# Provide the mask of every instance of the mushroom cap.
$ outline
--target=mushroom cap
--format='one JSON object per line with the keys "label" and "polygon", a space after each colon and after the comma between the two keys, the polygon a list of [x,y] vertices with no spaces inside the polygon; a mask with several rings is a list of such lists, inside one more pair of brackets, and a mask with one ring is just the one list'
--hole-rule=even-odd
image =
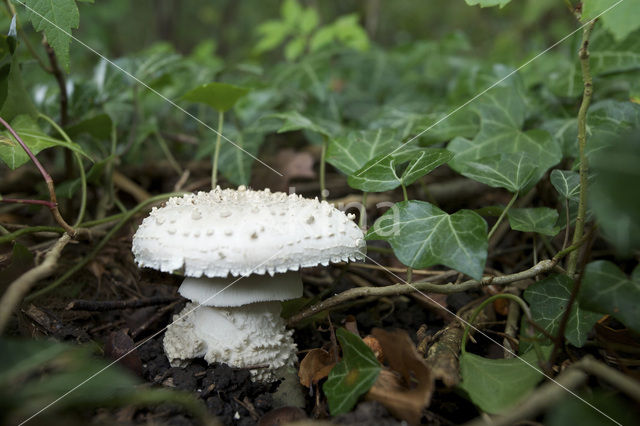
{"label": "mushroom cap", "polygon": [[363,231],[352,221],[353,215],[348,216],[328,203],[317,199],[307,199],[297,194],[271,193],[268,189],[256,191],[240,187],[236,190],[226,189],[222,190],[218,187],[211,191],[170,198],[164,207],[152,209],[149,216],[144,219],[134,236],[132,251],[139,267],[149,267],[165,272],[182,271],[186,276],[197,277],[203,276],[212,277],[243,276],[267,273],[271,275],[332,262],[363,260],[366,248]]}

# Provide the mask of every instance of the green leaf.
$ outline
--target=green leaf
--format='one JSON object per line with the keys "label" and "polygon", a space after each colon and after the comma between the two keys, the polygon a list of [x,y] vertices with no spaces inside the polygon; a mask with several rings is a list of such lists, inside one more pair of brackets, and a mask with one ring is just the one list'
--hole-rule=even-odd
{"label": "green leaf", "polygon": [[196,87],[183,95],[183,99],[194,102],[203,103],[210,106],[220,112],[225,112],[231,109],[239,99],[248,93],[249,89],[232,85],[230,84],[213,82]]}
{"label": "green leaf", "polygon": [[69,127],[65,128],[65,131],[70,138],[74,138],[83,133],[89,134],[99,140],[110,140],[113,124],[111,117],[107,114],[99,114],[85,119]]}
{"label": "green leaf", "polygon": [[278,133],[282,133],[291,131],[306,130],[323,135],[327,137],[331,137],[339,131],[339,125],[331,121],[320,118],[309,118],[296,111],[284,112],[286,113],[271,114],[266,118],[277,118],[285,121],[283,125],[278,129]]}
{"label": "green leaf", "polygon": [[599,151],[590,161],[590,168],[594,176],[590,183],[589,206],[600,226],[602,233],[623,254],[628,254],[635,250],[640,248],[640,166],[640,145],[639,141],[640,133],[640,128],[632,132],[607,138],[608,146]]}
{"label": "green leaf", "polygon": [[524,208],[510,209],[507,214],[511,228],[518,231],[525,232],[533,232],[554,237],[560,230],[556,225],[559,216],[557,210],[545,207],[538,208]]}
{"label": "green leaf", "polygon": [[580,306],[600,313],[609,314],[636,332],[640,332],[640,266],[636,266],[630,279],[612,262],[600,260],[588,264],[585,270],[579,297]]}
{"label": "green leaf", "polygon": [[522,131],[527,109],[522,93],[515,87],[498,87],[484,94],[475,107],[480,117],[481,127],[473,141],[462,138],[455,138],[446,147],[457,155],[449,164],[453,169],[461,173],[464,169],[464,162],[483,162],[483,158],[499,155],[518,153],[522,152],[535,159],[536,170],[529,185],[535,184],[549,168],[558,163],[562,157],[561,149],[548,132],[538,129]]}
{"label": "green leaf", "polygon": [[418,121],[414,126],[412,130],[412,134],[422,134],[419,136],[421,143],[432,144],[449,141],[456,137],[461,137],[470,138],[475,136],[479,129],[479,118],[477,114],[467,107],[461,110],[452,115],[447,115],[450,113],[436,113],[430,114],[425,118]]}
{"label": "green leaf", "polygon": [[545,415],[543,425],[548,426],[564,426],[569,425],[594,426],[613,425],[605,417],[594,411],[593,407],[597,407],[598,411],[611,418],[620,425],[631,425],[640,423],[635,407],[623,396],[611,389],[594,388],[590,386],[584,388],[582,392],[579,392],[577,397],[568,393],[549,408]]}
{"label": "green leaf", "polygon": [[[573,282],[567,275],[554,274],[529,286],[524,293],[525,300],[530,304],[532,320],[552,335],[556,335],[561,321],[569,301]],[[565,337],[569,343],[577,347],[582,347],[585,343],[589,332],[602,315],[582,309],[577,301],[572,305],[565,331]]]}
{"label": "green leaf", "polygon": [[331,415],[336,415],[349,412],[355,405],[360,396],[367,392],[375,382],[381,370],[381,366],[373,352],[359,337],[343,328],[339,328],[336,333],[342,349],[343,358],[330,372],[327,380],[322,387],[327,398]]}
{"label": "green leaf", "polygon": [[[248,152],[257,158],[260,148],[265,138],[263,133],[241,133],[230,129],[226,134],[237,146],[233,145],[227,141],[223,141],[220,152],[219,163],[219,169],[223,176],[236,186],[249,184],[251,179],[251,170],[255,159],[245,153]],[[241,147],[245,152],[237,147]]]}
{"label": "green leaf", "polygon": [[578,172],[560,170],[555,170],[551,171],[550,180],[557,192],[565,198],[574,201],[579,201],[580,183],[580,178]]}
{"label": "green leaf", "polygon": [[357,131],[353,131],[341,136],[331,139],[327,151],[327,162],[337,168],[345,174],[350,175],[363,167],[367,162],[380,155],[389,153],[401,145],[401,142],[395,131],[390,129],[376,129],[378,130]]}
{"label": "green leaf", "polygon": [[286,38],[289,34],[290,30],[291,29],[278,20],[271,20],[263,23],[258,26],[256,32],[262,36],[254,48],[255,53],[262,53],[273,49],[280,45]]}
{"label": "green leaf", "polygon": [[498,6],[501,8],[507,4],[512,0],[465,0],[466,3],[471,6],[478,5],[483,8],[485,7],[489,7]]}
{"label": "green leaf", "polygon": [[281,10],[281,15],[284,22],[291,26],[295,26],[298,22],[301,17],[303,10],[302,6],[299,4],[297,0],[286,0],[282,3]]}
{"label": "green leaf", "polygon": [[26,18],[30,21],[36,31],[43,31],[46,37],[48,42],[54,50],[58,60],[65,70],[69,72],[69,47],[71,40],[71,32],[72,28],[78,28],[79,22],[79,14],[77,6],[74,0],[56,0],[55,2],[51,0],[31,0],[24,1],[25,13]]}
{"label": "green leaf", "polygon": [[467,274],[476,279],[481,279],[487,256],[487,223],[477,214],[468,210],[462,210],[450,215],[429,203],[421,201],[404,201],[396,204],[377,220],[367,234],[368,240],[385,240],[390,243],[398,259],[406,265],[415,268],[425,268],[438,264],[442,264]]}
{"label": "green leaf", "polygon": [[538,166],[533,158],[524,152],[501,154],[481,158],[477,161],[466,161],[459,166],[459,172],[465,176],[493,187],[499,187],[504,188],[513,193],[522,191],[530,188],[534,183],[538,170]]}
{"label": "green leaf", "polygon": [[443,149],[412,147],[405,149],[400,149],[396,152],[379,156],[366,163],[362,168],[348,177],[348,183],[351,187],[368,192],[382,192],[394,189],[402,185],[407,186],[434,169],[450,160],[454,155],[448,151]]}
{"label": "green leaf", "polygon": [[306,39],[301,36],[295,38],[287,43],[285,47],[284,53],[287,60],[294,60],[298,58],[304,51],[306,43]]}
{"label": "green leaf", "polygon": [[[620,41],[624,39],[632,32],[640,27],[640,20],[638,19],[637,12],[640,8],[640,0],[624,0],[605,13],[599,18],[602,22],[603,27],[613,34],[616,40]],[[584,0],[582,3],[582,11],[581,20],[585,22],[594,18],[615,4],[614,0]]]}
{"label": "green leaf", "polygon": [[[21,138],[34,155],[47,148],[58,146],[64,147],[91,159],[82,149],[79,145],[60,140],[50,137],[43,132],[35,121],[31,117],[24,115],[19,115],[10,124]],[[20,145],[8,131],[0,132],[0,157],[12,170],[29,161],[29,157]]]}
{"label": "green leaf", "polygon": [[37,112],[26,89],[22,80],[22,75],[17,55],[14,55],[15,38],[11,36],[6,36],[2,35],[0,38],[1,59],[0,66],[0,116],[7,121],[13,120],[16,116],[24,114],[32,116],[36,116]]}
{"label": "green leaf", "polygon": [[[489,359],[467,352],[460,355],[460,372],[462,379],[461,388],[466,391],[472,402],[484,411],[492,414],[504,412],[524,399],[527,395],[544,376],[537,364],[537,357],[533,350],[526,353],[519,358],[505,359]],[[543,352],[549,352],[551,348],[543,348]]]}

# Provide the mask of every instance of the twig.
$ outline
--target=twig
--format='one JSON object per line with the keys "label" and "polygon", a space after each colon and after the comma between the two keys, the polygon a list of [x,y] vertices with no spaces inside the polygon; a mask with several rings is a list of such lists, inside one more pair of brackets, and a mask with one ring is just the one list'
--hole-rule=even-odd
{"label": "twig", "polygon": [[321,311],[326,310],[355,298],[369,296],[381,297],[386,296],[395,296],[420,291],[431,293],[449,294],[462,292],[493,284],[494,285],[505,285],[513,282],[531,278],[539,274],[547,272],[553,268],[558,260],[548,259],[540,262],[531,268],[527,270],[509,275],[497,277],[491,276],[485,277],[481,280],[470,280],[457,284],[451,282],[446,284],[435,284],[431,282],[434,278],[430,278],[408,284],[400,283],[384,287],[352,288],[310,307],[304,311],[291,317],[288,322],[290,326],[300,321]]}
{"label": "twig", "polygon": [[36,166],[46,183],[49,191],[50,201],[47,205],[57,223],[64,228],[67,233],[73,237],[76,232],[62,217],[59,211],[53,180],[46,170],[24,142],[11,126],[0,116],[0,123],[5,126],[18,142]]}
{"label": "twig", "polygon": [[68,98],[65,79],[64,75],[58,64],[57,58],[53,49],[48,42],[44,42],[45,47],[51,67],[51,71],[57,81],[60,93],[60,123],[63,128],[68,124]]}
{"label": "twig", "polygon": [[39,265],[28,271],[12,282],[0,300],[0,334],[3,333],[11,315],[15,309],[36,282],[52,274],[57,266],[57,262],[63,249],[70,240],[69,234],[65,234],[60,237],[56,243],[46,255],[43,262]]}
{"label": "twig", "polygon": [[588,234],[575,244],[559,252],[551,259],[542,260],[529,269],[509,275],[497,276],[487,276],[480,280],[470,280],[460,283],[434,284],[430,281],[438,278],[437,276],[408,284],[400,283],[384,287],[366,288],[352,288],[325,300],[289,318],[287,325],[291,326],[306,318],[355,298],[367,296],[380,297],[407,294],[417,291],[445,294],[457,293],[475,289],[490,285],[505,285],[518,281],[531,278],[554,269],[559,261],[567,255],[580,247],[589,236]]}
{"label": "twig", "polygon": [[26,301],[30,301],[56,288],[70,277],[81,269],[94,258],[97,254],[118,231],[125,223],[141,210],[153,203],[164,200],[170,197],[182,195],[182,193],[172,193],[168,194],[164,194],[149,198],[144,202],[139,204],[134,208],[122,215],[120,220],[103,238],[90,253],[77,263],[58,279],[47,286],[33,293],[25,298]]}
{"label": "twig", "polygon": [[113,170],[112,179],[115,186],[131,195],[135,200],[139,203],[143,202],[151,197],[149,193],[127,177],[116,170]]}
{"label": "twig", "polygon": [[85,300],[76,300],[69,303],[64,310],[102,311],[129,309],[166,304],[178,300],[178,297],[174,296],[157,296],[148,298],[124,300],[103,301]]}
{"label": "twig", "polygon": [[[593,91],[593,86],[592,77],[590,72],[589,53],[588,49],[590,36],[596,21],[594,20],[583,29],[582,41],[579,53],[583,82],[584,86],[582,102],[578,114],[578,135],[580,166],[579,165],[580,186],[578,212],[575,225],[572,243],[575,243],[582,238],[586,216],[588,166],[588,162],[586,154],[586,116],[590,104]],[[572,278],[576,271],[578,259],[578,253],[574,252],[569,256],[567,270],[568,276]]]}
{"label": "twig", "polygon": [[150,317],[142,324],[130,333],[132,339],[136,339],[139,335],[145,331],[154,323],[164,316],[168,312],[174,309],[174,307],[182,300],[178,299],[159,309],[155,314]]}

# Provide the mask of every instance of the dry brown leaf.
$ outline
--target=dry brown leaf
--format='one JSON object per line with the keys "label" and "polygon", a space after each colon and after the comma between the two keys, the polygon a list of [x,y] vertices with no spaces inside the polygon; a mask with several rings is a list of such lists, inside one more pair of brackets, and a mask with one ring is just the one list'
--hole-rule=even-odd
{"label": "dry brown leaf", "polygon": [[378,340],[390,369],[382,370],[378,379],[366,397],[375,400],[381,403],[395,416],[406,421],[410,424],[419,424],[423,410],[429,405],[434,385],[430,370],[422,357],[417,351],[408,334],[402,330],[391,332],[376,328],[372,331],[372,335]]}
{"label": "dry brown leaf", "polygon": [[360,335],[358,330],[356,318],[352,315],[349,315],[345,318],[344,323],[344,327],[349,331],[354,334],[358,336]]}
{"label": "dry brown leaf", "polygon": [[384,354],[381,346],[378,340],[374,337],[370,335],[367,335],[363,340],[364,343],[372,350],[378,361],[382,363],[384,360]]}
{"label": "dry brown leaf", "polygon": [[301,362],[298,374],[301,384],[306,387],[310,387],[312,384],[316,384],[324,378],[326,378],[336,362],[326,350],[319,348],[315,348],[308,352]]}

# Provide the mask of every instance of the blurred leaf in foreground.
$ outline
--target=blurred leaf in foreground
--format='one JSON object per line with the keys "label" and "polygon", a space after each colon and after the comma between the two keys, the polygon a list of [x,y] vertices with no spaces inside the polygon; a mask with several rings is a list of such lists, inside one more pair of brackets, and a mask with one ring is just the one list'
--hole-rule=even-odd
{"label": "blurred leaf in foreground", "polygon": [[327,380],[323,386],[323,390],[327,397],[330,411],[332,415],[347,413],[355,406],[360,396],[367,392],[375,382],[381,370],[381,366],[372,350],[364,343],[360,337],[340,327],[336,333],[343,352],[343,358],[331,371]]}

